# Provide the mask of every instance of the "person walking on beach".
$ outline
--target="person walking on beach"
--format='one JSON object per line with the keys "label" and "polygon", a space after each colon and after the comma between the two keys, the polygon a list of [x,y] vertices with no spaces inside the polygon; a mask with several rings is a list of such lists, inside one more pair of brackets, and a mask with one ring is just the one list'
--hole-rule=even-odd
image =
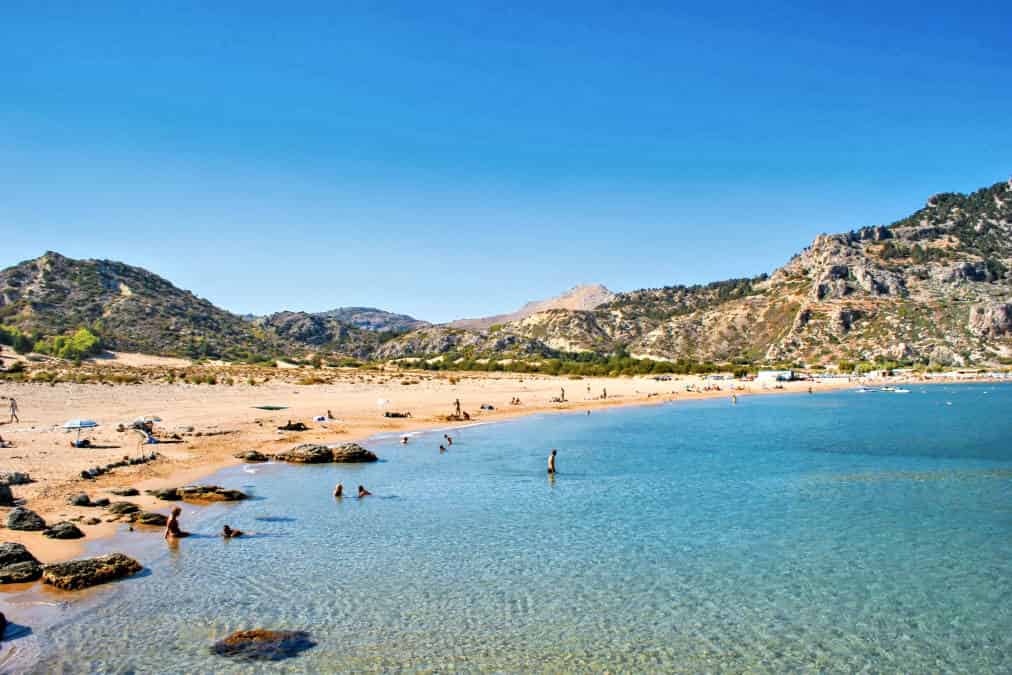
{"label": "person walking on beach", "polygon": [[164,538],[167,539],[175,539],[189,536],[190,533],[181,530],[178,520],[182,510],[178,505],[172,509],[171,514],[167,522]]}
{"label": "person walking on beach", "polygon": [[9,401],[9,405],[10,417],[9,423],[20,422],[18,415],[18,406],[16,401],[12,396]]}
{"label": "person walking on beach", "polygon": [[553,448],[548,458],[548,465],[547,470],[548,474],[554,475],[556,472],[556,458],[557,450]]}
{"label": "person walking on beach", "polygon": [[607,399],[607,392],[606,388],[602,388],[602,399]]}
{"label": "person walking on beach", "polygon": [[566,400],[566,396],[564,387],[559,389],[561,389],[560,401],[565,402]]}
{"label": "person walking on beach", "polygon": [[455,398],[455,414],[458,416],[462,415],[461,414],[461,403],[458,397],[456,400]]}

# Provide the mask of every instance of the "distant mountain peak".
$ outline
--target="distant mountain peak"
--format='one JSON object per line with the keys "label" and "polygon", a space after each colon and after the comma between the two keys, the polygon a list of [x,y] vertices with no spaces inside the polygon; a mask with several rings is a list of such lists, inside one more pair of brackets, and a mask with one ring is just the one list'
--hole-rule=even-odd
{"label": "distant mountain peak", "polygon": [[600,283],[576,285],[558,296],[543,300],[530,301],[514,312],[478,318],[462,319],[451,322],[449,327],[477,330],[486,330],[493,325],[521,320],[536,313],[556,309],[575,311],[587,311],[592,310],[612,300],[616,295]]}

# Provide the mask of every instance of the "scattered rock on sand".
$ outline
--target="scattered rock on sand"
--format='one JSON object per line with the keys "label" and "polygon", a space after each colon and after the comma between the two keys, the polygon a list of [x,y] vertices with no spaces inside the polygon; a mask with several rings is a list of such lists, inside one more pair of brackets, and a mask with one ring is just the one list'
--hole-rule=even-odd
{"label": "scattered rock on sand", "polygon": [[234,454],[235,457],[250,463],[263,462],[268,462],[271,458],[265,454],[255,450],[249,450]]}
{"label": "scattered rock on sand", "polygon": [[124,497],[137,496],[141,493],[135,488],[131,487],[127,487],[125,488],[113,488],[108,490],[111,494]]}
{"label": "scattered rock on sand", "polygon": [[79,493],[71,496],[67,499],[69,505],[76,506],[80,506],[82,507],[91,506],[91,499],[87,494],[83,493]]}
{"label": "scattered rock on sand", "polygon": [[46,529],[46,524],[43,518],[33,511],[22,507],[18,507],[9,512],[7,518],[7,528],[14,530],[31,531],[40,531]]}
{"label": "scattered rock on sand", "polygon": [[27,473],[19,472],[0,472],[0,484],[11,485],[9,486],[29,484],[35,482]]}
{"label": "scattered rock on sand", "polygon": [[295,656],[317,645],[308,632],[302,631],[274,631],[262,629],[238,631],[215,643],[211,648],[212,653],[222,656],[253,661],[278,661]]}
{"label": "scattered rock on sand", "polygon": [[97,525],[101,523],[101,519],[94,517],[92,517],[85,520],[83,524],[90,525]]}
{"label": "scattered rock on sand", "polygon": [[0,584],[29,582],[40,578],[43,567],[35,557],[22,544],[13,542],[0,543]]}
{"label": "scattered rock on sand", "polygon": [[140,511],[140,507],[132,502],[121,501],[119,502],[115,502],[109,505],[108,512],[116,515],[125,515],[138,512]]}
{"label": "scattered rock on sand", "polygon": [[142,566],[135,560],[121,553],[115,553],[101,556],[45,565],[43,569],[42,582],[66,590],[77,590],[129,576],[141,570]]}
{"label": "scattered rock on sand", "polygon": [[52,525],[43,532],[43,535],[49,538],[60,539],[76,539],[85,537],[83,532],[74,524],[66,521],[62,521]]}
{"label": "scattered rock on sand", "polygon": [[151,512],[141,512],[134,517],[134,522],[145,525],[158,526],[165,526],[167,523],[168,517],[162,514]]}
{"label": "scattered rock on sand", "polygon": [[98,507],[108,507],[110,504],[110,500],[107,498],[100,498],[91,501],[89,506]]}
{"label": "scattered rock on sand", "polygon": [[0,506],[14,506],[14,497],[9,485],[4,484],[0,484]]}

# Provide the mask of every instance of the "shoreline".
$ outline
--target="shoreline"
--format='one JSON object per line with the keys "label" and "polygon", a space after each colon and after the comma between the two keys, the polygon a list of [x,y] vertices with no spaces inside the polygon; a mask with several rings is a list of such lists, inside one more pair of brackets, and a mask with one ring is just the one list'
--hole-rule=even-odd
{"label": "shoreline", "polygon": [[[144,510],[165,512],[173,505],[144,494],[145,490],[179,486],[201,481],[225,469],[245,463],[232,455],[240,450],[257,449],[270,453],[302,443],[366,442],[374,437],[408,435],[497,423],[539,414],[570,413],[636,406],[659,405],[674,402],[729,398],[733,392],[743,399],[752,396],[807,393],[810,385],[814,394],[838,391],[881,382],[847,382],[814,383],[806,381],[783,382],[783,389],[754,387],[743,392],[728,388],[717,391],[638,392],[634,395],[620,394],[603,399],[597,397],[517,407],[498,407],[493,411],[484,411],[467,421],[457,422],[435,417],[416,417],[397,419],[378,417],[357,426],[354,430],[322,428],[294,436],[257,440],[232,437],[231,433],[215,436],[204,447],[206,454],[183,462],[158,462],[108,474],[92,480],[78,479],[56,482],[39,498],[27,500],[26,506],[35,510],[49,522],[67,519],[69,514],[103,516],[105,511],[97,508],[70,507],[51,493],[84,492],[134,502]],[[45,538],[39,532],[5,531],[5,540],[25,544],[41,562],[56,562],[80,556],[89,546],[113,537],[120,532],[124,522],[103,522],[86,529],[86,538],[74,540],[56,540]],[[641,378],[628,378],[627,383],[685,387],[689,385],[699,386],[703,382],[698,376],[685,376],[662,382]],[[966,380],[953,381],[897,379],[888,384],[921,385],[980,383]],[[140,496],[122,498],[109,495],[107,490],[132,486],[140,491]],[[568,379],[539,376],[540,380],[550,382],[552,386],[578,383]],[[722,381],[721,385],[748,385],[735,381]],[[22,590],[0,587],[0,592]],[[600,378],[606,382],[617,383],[616,379]],[[478,379],[511,380],[507,377]],[[191,506],[204,507],[199,502]]]}

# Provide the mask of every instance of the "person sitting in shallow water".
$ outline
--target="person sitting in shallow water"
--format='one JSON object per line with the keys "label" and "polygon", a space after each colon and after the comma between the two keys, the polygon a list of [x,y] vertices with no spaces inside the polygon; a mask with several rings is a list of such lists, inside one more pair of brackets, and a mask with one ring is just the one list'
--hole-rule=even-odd
{"label": "person sitting in shallow water", "polygon": [[444,453],[446,452],[446,448],[444,445],[440,445],[439,448],[440,453]]}
{"label": "person sitting in shallow water", "polygon": [[182,531],[179,525],[178,518],[182,510],[178,505],[172,509],[171,514],[167,522],[164,538],[167,539],[173,539],[186,537],[190,535],[190,533]]}
{"label": "person sitting in shallow water", "polygon": [[245,534],[240,530],[232,529],[228,524],[224,524],[222,532],[222,538],[229,539],[239,537]]}
{"label": "person sitting in shallow water", "polygon": [[343,498],[343,483],[338,483],[334,490],[333,496],[336,498]]}
{"label": "person sitting in shallow water", "polygon": [[358,497],[363,498],[366,496],[372,496],[372,493],[365,489],[363,485],[358,485]]}
{"label": "person sitting in shallow water", "polygon": [[403,436],[400,441],[402,445],[403,444],[407,445],[409,441],[409,437],[407,436]]}

